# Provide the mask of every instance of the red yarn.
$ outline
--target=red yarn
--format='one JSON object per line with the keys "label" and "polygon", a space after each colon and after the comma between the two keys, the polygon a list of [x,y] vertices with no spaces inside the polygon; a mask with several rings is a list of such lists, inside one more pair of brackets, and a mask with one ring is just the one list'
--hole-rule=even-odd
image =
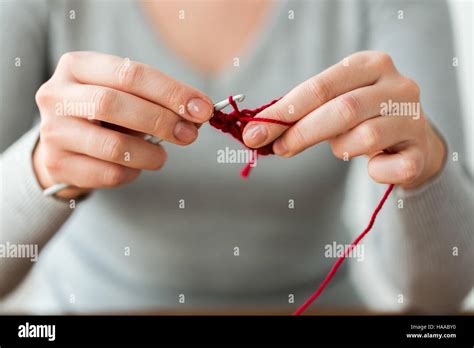
{"label": "red yarn", "polygon": [[[293,123],[266,118],[254,118],[258,113],[277,102],[279,99],[274,100],[268,104],[262,106],[254,110],[245,109],[240,111],[236,103],[230,95],[229,102],[234,109],[229,115],[221,111],[215,111],[214,115],[209,121],[212,126],[226,133],[230,133],[235,138],[245,145],[243,141],[242,134],[245,127],[248,123],[254,121],[272,123],[288,126],[294,125]],[[345,251],[344,255],[337,260],[324,280],[318,288],[292,315],[298,316],[314,302],[319,297],[336,273],[339,267],[350,252],[363,238],[371,229],[379,212],[393,189],[394,185],[390,184],[384,194],[371,216],[368,226],[364,230],[352,243]],[[273,142],[256,150],[257,155],[268,155],[273,154]],[[240,175],[245,178],[249,175],[254,160],[253,156],[251,160],[242,170]]]}
{"label": "red yarn", "polygon": [[363,238],[371,229],[379,212],[393,189],[395,185],[390,184],[384,194],[382,198],[378,204],[372,215],[368,225],[364,230],[352,243],[349,248],[346,249],[344,255],[339,258],[335,263],[326,277],[319,287],[292,315],[296,316],[300,315],[303,311],[309,307],[311,303],[317,299],[331,280],[337,271],[339,267],[345,259],[349,253]]}
{"label": "red yarn", "polygon": [[[225,133],[229,133],[236,139],[246,146],[243,140],[242,134],[245,127],[248,123],[254,121],[278,124],[286,126],[292,126],[294,123],[278,120],[266,118],[254,117],[259,113],[276,102],[280,99],[276,99],[269,103],[253,110],[247,109],[239,110],[236,102],[234,101],[232,96],[229,96],[229,103],[234,109],[231,113],[227,114],[221,111],[215,111],[213,117],[208,121],[213,127],[218,129]],[[255,150],[257,155],[269,155],[274,153],[272,148],[273,142]],[[254,158],[241,170],[241,176],[245,178],[249,175],[253,162],[256,158]]]}

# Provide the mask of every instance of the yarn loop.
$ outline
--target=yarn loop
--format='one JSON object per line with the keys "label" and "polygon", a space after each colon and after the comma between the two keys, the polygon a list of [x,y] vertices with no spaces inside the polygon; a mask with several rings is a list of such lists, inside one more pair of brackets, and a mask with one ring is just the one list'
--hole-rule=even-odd
{"label": "yarn loop", "polygon": [[[215,111],[213,116],[209,121],[210,125],[213,127],[231,135],[249,149],[245,144],[243,140],[243,131],[247,124],[253,121],[278,124],[285,126],[290,126],[295,123],[266,118],[256,117],[255,116],[262,111],[277,102],[280,98],[276,99],[271,102],[256,109],[247,109],[239,110],[236,102],[231,95],[229,98],[229,104],[233,107],[233,111],[229,113],[225,113],[221,111]],[[269,155],[274,153],[272,147],[274,142],[272,142],[262,147],[256,149],[256,154],[264,156]],[[241,172],[241,176],[245,178],[249,175],[254,159],[248,163]]]}

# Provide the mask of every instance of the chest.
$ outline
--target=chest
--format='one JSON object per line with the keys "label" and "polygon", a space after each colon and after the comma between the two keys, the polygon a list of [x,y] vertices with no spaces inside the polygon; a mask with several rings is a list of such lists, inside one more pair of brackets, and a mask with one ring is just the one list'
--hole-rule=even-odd
{"label": "chest", "polygon": [[251,47],[255,38],[263,28],[266,18],[274,5],[271,1],[231,1],[140,1],[140,8],[159,39],[172,51],[177,55],[184,58],[187,62],[198,70],[208,74],[213,75],[231,65],[232,61]]}

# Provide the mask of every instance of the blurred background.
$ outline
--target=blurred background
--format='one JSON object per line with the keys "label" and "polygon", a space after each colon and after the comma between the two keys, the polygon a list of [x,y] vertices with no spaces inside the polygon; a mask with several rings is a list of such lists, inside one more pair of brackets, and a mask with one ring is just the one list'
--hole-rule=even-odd
{"label": "blurred background", "polygon": [[[454,28],[454,43],[459,64],[457,68],[462,97],[462,106],[465,125],[465,136],[468,156],[467,163],[471,171],[474,172],[474,106],[473,98],[474,94],[474,85],[473,81],[474,75],[474,53],[473,49],[474,43],[473,37],[474,31],[474,0],[447,0],[451,10],[452,21]],[[25,280],[16,292],[11,295],[4,301],[0,303],[0,310],[8,310],[9,307],[16,308],[22,308],[20,299],[31,294],[36,290],[27,284],[35,284],[35,282]],[[466,299],[463,307],[467,310],[474,311],[474,288]]]}
{"label": "blurred background", "polygon": [[[468,163],[472,173],[474,168],[474,101],[473,103],[474,87],[473,79],[474,77],[473,63],[474,51],[473,47],[474,19],[474,1],[470,0],[449,0],[453,22],[455,37],[455,47],[460,62],[458,75],[461,86],[462,97],[464,116],[466,126],[465,131],[465,136],[467,147]],[[474,289],[465,302],[465,307],[474,310]]]}

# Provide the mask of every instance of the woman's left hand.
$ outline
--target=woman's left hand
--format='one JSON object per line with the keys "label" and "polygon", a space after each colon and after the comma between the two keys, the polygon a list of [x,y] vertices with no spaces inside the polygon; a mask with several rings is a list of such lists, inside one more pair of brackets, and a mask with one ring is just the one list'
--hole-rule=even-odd
{"label": "woman's left hand", "polygon": [[243,136],[246,145],[253,148],[258,148],[274,141],[273,149],[276,155],[291,157],[308,148],[325,140],[329,141],[335,157],[346,160],[356,156],[365,155],[369,156],[368,173],[376,182],[397,184],[405,188],[412,188],[422,184],[440,172],[443,166],[446,150],[443,140],[426,119],[420,105],[420,90],[416,83],[398,72],[391,59],[385,52],[365,51],[356,53],[299,85],[292,90],[279,101],[256,116],[287,121],[296,123],[288,128],[281,125],[270,123],[251,122],[246,126]]}

